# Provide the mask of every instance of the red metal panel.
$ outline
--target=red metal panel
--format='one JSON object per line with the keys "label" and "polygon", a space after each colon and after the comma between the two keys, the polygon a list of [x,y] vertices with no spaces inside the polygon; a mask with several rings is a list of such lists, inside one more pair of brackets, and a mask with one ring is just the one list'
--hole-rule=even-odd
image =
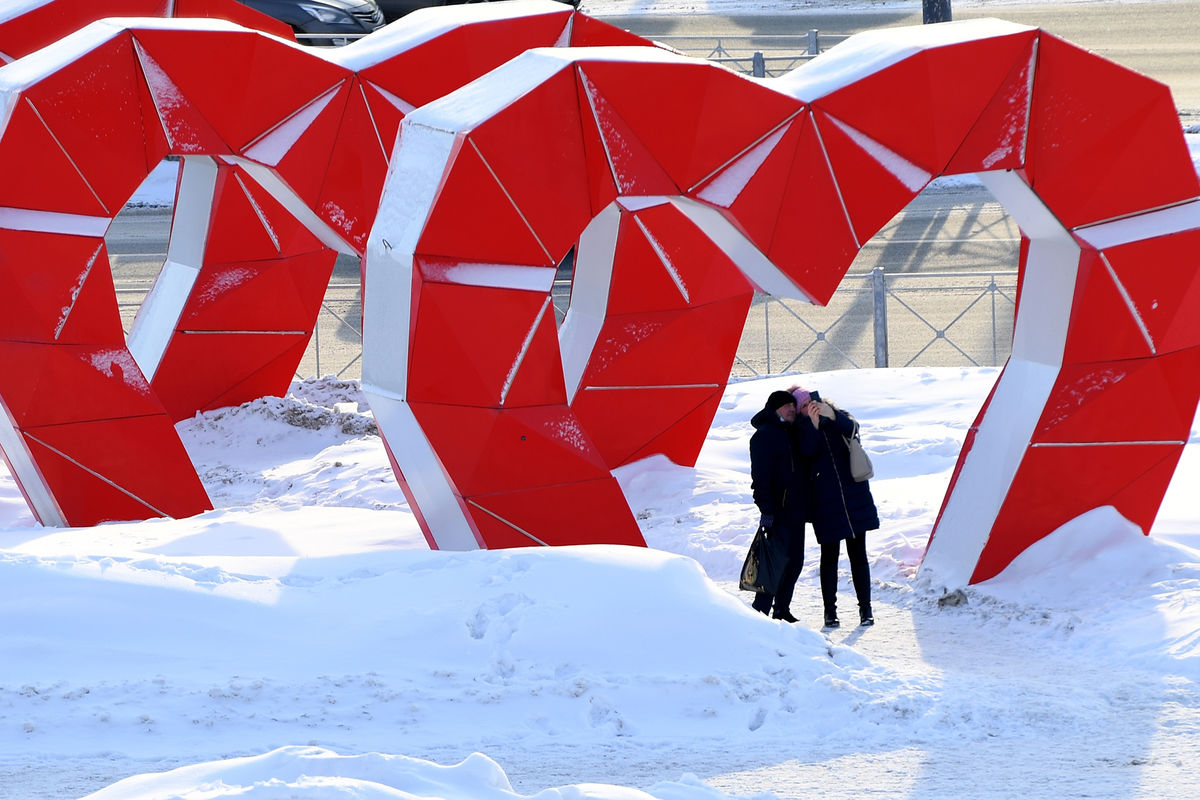
{"label": "red metal panel", "polygon": [[623,210],[620,220],[606,311],[610,318],[618,315],[673,310],[687,305],[680,292],[680,288],[636,221],[635,214]]}
{"label": "red metal panel", "polygon": [[[202,154],[207,155],[232,154],[232,148],[204,115],[203,111],[185,93],[176,82],[176,75],[167,71],[152,54],[139,47],[137,54],[145,88],[141,105],[146,121],[146,128],[151,136],[160,137],[171,154],[180,155]],[[153,121],[153,115],[157,115],[157,126]],[[134,40],[141,44],[135,32]],[[163,44],[162,48],[169,48],[169,44]]]}
{"label": "red metal panel", "polygon": [[0,393],[18,428],[100,419],[154,414],[162,411],[128,350],[90,346],[33,344],[14,342],[0,342],[4,355],[5,370],[0,378]]}
{"label": "red metal panel", "polygon": [[1158,357],[1065,366],[1061,372],[1034,434],[1034,443],[1182,441],[1186,436],[1200,400],[1200,348],[1193,348]]}
{"label": "red metal panel", "polygon": [[657,46],[652,42],[630,32],[581,13],[572,14],[569,47],[620,46]]}
{"label": "red metal panel", "polygon": [[[716,395],[718,402],[725,386],[723,381],[717,386],[658,387],[650,385],[620,388],[586,387],[576,395],[571,407],[597,446],[606,464],[612,469],[660,452],[680,464],[693,463],[708,432],[716,406],[711,400]],[[707,422],[703,422],[704,413],[708,413]]]}
{"label": "red metal panel", "polygon": [[514,402],[534,404],[566,403],[560,366],[556,375],[537,360],[557,360],[557,342],[553,327],[553,311],[546,296],[535,292],[427,282],[422,287],[412,342],[407,395],[412,402],[437,402],[498,407],[506,400],[520,372],[539,373],[545,382],[526,382],[521,374],[522,386]]}
{"label": "red metal panel", "polygon": [[108,212],[72,163],[71,155],[64,151],[43,122],[35,106],[24,96],[17,99],[0,141],[0,161],[4,166],[4,180],[0,181],[0,207],[41,210],[93,216],[108,216]]}
{"label": "red metal panel", "polygon": [[[414,106],[424,105],[470,82],[531,48],[555,46],[572,11],[568,7],[554,13],[538,13],[510,19],[495,19],[463,24],[406,50],[394,53],[386,59],[359,72],[363,79],[379,84]],[[409,23],[402,19],[397,23],[402,29]]]}
{"label": "red metal panel", "polygon": [[1167,87],[1043,32],[1039,44],[1027,164],[1034,190],[1068,228],[1178,202],[1200,195],[1200,185],[1190,160],[1177,113]]}
{"label": "red metal panel", "polygon": [[[469,498],[480,530],[489,548],[520,546],[538,543],[512,527],[527,532],[546,544],[556,546],[591,544],[645,545],[615,479],[606,476],[595,480],[534,487],[518,491]],[[498,530],[491,523],[497,518],[508,523]]]}
{"label": "red metal panel", "polygon": [[0,52],[16,59],[32,53],[97,20],[113,17],[192,17],[224,19],[295,41],[291,27],[233,0],[43,0],[43,2],[9,19],[0,20]]}
{"label": "red metal panel", "polygon": [[[143,28],[135,31],[134,35],[140,47],[167,74],[182,96],[231,147],[240,149],[249,145],[289,116],[350,76],[347,70],[326,60],[314,57],[301,49],[249,32],[187,31]],[[221,52],[221,69],[213,69],[212,53]]]}
{"label": "red metal panel", "polygon": [[384,92],[392,94],[389,87],[378,85],[359,75],[356,79],[359,84],[369,112],[371,120],[386,158],[389,162],[394,148],[397,133],[405,112]]}
{"label": "red metal panel", "polygon": [[[596,61],[585,64],[582,70],[607,109],[600,123],[612,122],[615,131],[623,140],[631,134],[620,133],[622,127],[635,132],[634,139],[682,190],[689,191],[802,108],[802,103],[729,70],[696,69],[694,64],[658,64],[653,67],[657,84],[669,88],[652,94],[646,92],[645,67],[634,63]],[[660,193],[639,188],[629,193]],[[615,149],[610,146],[610,155],[616,157]]]}
{"label": "red metal panel", "polygon": [[[645,131],[630,124],[610,101],[605,92],[591,77],[591,69],[595,64],[588,63],[579,69],[580,91],[580,103],[584,116],[585,141],[595,134],[602,146],[602,151],[614,184],[622,195],[676,195],[681,193],[681,189],[670,175],[657,156],[640,137]],[[629,70],[629,65],[617,64],[624,68],[614,75],[601,69],[602,77],[609,78],[607,88],[628,93],[632,91],[626,84],[636,82],[637,70]],[[593,146],[588,157],[595,158],[598,154]],[[592,205],[596,208],[595,197]]]}
{"label": "red metal panel", "polygon": [[934,175],[943,170],[1015,65],[1026,64],[1037,31],[1029,31],[922,50],[887,69],[865,77],[816,101],[814,105],[887,146]]}
{"label": "red metal panel", "polygon": [[294,378],[296,368],[302,358],[311,337],[311,329],[296,332],[274,333],[180,333],[173,337],[162,358],[152,384],[154,391],[171,420],[178,421],[194,416],[196,412],[237,405],[265,396],[283,396]]}
{"label": "red metal panel", "polygon": [[874,152],[864,149],[864,142],[854,138],[829,115],[816,108],[814,114],[822,144],[829,161],[852,225],[860,245],[873,236],[922,189],[930,176],[922,176],[908,165],[890,159],[886,165],[879,159],[889,157],[877,149],[881,147],[888,148],[887,142],[868,141]]}
{"label": "red metal panel", "polygon": [[416,251],[422,255],[449,257],[475,262],[550,266],[556,263],[541,244],[503,186],[498,183],[494,171],[481,157],[469,138],[461,143],[444,179],[438,199],[438,213],[430,216],[419,239]]}
{"label": "red metal panel", "polygon": [[204,265],[178,323],[179,329],[210,331],[312,331],[335,259],[334,251],[323,250],[270,260]]}
{"label": "red metal panel", "polygon": [[1200,231],[1192,230],[1109,248],[1103,252],[1109,264],[1129,295],[1158,352],[1165,353],[1200,345],[1200,315],[1194,311],[1200,307],[1200,272],[1197,268],[1196,253],[1200,252]]}
{"label": "red metal panel", "polygon": [[[296,112],[299,118],[315,112],[316,117],[308,122],[303,132],[278,163],[277,171],[310,208],[319,208],[324,184],[332,177],[332,155],[340,138],[347,142],[354,141],[363,149],[370,147],[369,130],[342,131],[347,103],[355,90],[353,81],[347,80],[341,83],[331,96],[325,95],[313,100],[306,108]],[[321,208],[323,218],[334,220],[332,227],[339,232],[351,227],[346,219],[364,215],[360,208],[366,201],[375,207],[379,196],[366,194],[363,186],[356,198],[359,202],[339,208]],[[373,215],[365,215],[373,222]]]}
{"label": "red metal panel", "polygon": [[1136,308],[1131,306],[1125,293],[1100,255],[1093,250],[1085,249],[1080,264],[1063,360],[1066,364],[1141,358],[1153,354],[1153,347],[1142,326]]}
{"label": "red metal panel", "polygon": [[282,254],[323,247],[316,238],[242,169],[219,163],[212,215],[204,255],[205,262],[247,261],[276,259]]}
{"label": "red metal panel", "polygon": [[[577,96],[579,100],[580,124],[583,138],[586,163],[586,178],[593,215],[598,214],[618,196],[618,188],[612,166],[609,161],[606,145],[592,100],[593,92],[582,75],[577,74]],[[672,183],[662,174],[656,174],[655,183],[670,192],[675,190]]]}
{"label": "red metal panel", "polygon": [[712,391],[707,398],[695,408],[667,427],[662,428],[662,432],[626,458],[619,464],[630,464],[655,454],[665,455],[675,463],[684,466],[694,466],[709,432],[723,396],[725,387],[723,383],[719,388]]}
{"label": "red metal panel", "polygon": [[[314,206],[324,221],[337,231],[360,254],[365,253],[367,238],[374,220],[387,169],[392,144],[395,137],[395,125],[399,125],[399,112],[395,112],[389,133],[380,131],[364,96],[360,83],[356,80],[348,91],[348,96],[335,140],[328,142],[328,166]],[[304,169],[303,162],[297,162],[297,172]]]}
{"label": "red metal panel", "polygon": [[412,410],[438,451],[441,462],[457,493],[462,496],[517,491],[534,487],[593,480],[608,477],[608,470],[573,413],[563,405],[511,409],[477,408],[464,405],[412,403]]}
{"label": "red metal panel", "polygon": [[[265,32],[295,42],[295,35],[291,26],[234,0],[173,0],[169,4],[164,0],[155,0],[158,5],[167,4],[174,7],[161,15],[184,18],[193,17],[223,19],[231,21],[248,28]],[[135,16],[160,16],[159,12],[151,14],[138,14]],[[125,14],[106,13],[105,16],[125,16]],[[104,0],[105,4],[112,0]],[[93,7],[98,4],[92,2]]]}
{"label": "red metal panel", "polygon": [[121,347],[124,340],[104,240],[0,229],[0,284],[5,288],[0,294],[0,339],[67,344],[89,342]]}
{"label": "red metal panel", "polygon": [[[146,150],[142,114],[114,115],[111,108],[138,109],[140,82],[130,36],[122,35],[107,41],[74,61],[70,68],[51,74],[23,93],[24,102],[35,106],[39,117],[103,205],[106,215],[115,215],[163,156],[161,152],[149,156]],[[102,125],[88,124],[87,120],[105,120]],[[158,124],[152,115],[151,123]]]}
{"label": "red metal panel", "polygon": [[[790,178],[801,132],[810,125],[808,115],[802,113],[733,161],[701,186],[694,195],[708,203],[728,209],[740,230],[764,252],[769,251],[786,193],[792,184]],[[825,185],[831,186],[828,171],[824,169]],[[834,206],[840,205],[833,196]],[[797,192],[797,196],[805,196],[803,192]]]}
{"label": "red metal panel", "polygon": [[[468,137],[498,176],[501,183],[521,213],[556,262],[562,259],[592,216],[588,188],[579,178],[586,173],[586,161],[579,118],[575,79],[572,70],[564,69],[524,96],[521,103],[503,110],[475,128]],[[530,152],[539,153],[537,158],[528,158]]]}
{"label": "red metal panel", "polygon": [[566,404],[566,394],[554,308],[550,298],[546,296],[544,308],[534,328],[527,333],[527,339],[519,356],[519,363],[514,361],[503,398],[504,408],[543,405],[547,403]]}
{"label": "red metal panel", "polygon": [[672,204],[663,204],[642,209],[635,213],[639,228],[644,228],[654,240],[654,249],[658,257],[657,271],[667,273],[672,283],[676,284],[675,296],[683,296],[686,305],[694,307],[725,300],[735,296],[749,297],[753,291],[752,286],[723,251],[718,248],[695,223],[686,217]]}
{"label": "red metal panel", "polygon": [[748,294],[696,307],[688,307],[672,311],[612,316],[605,323],[583,379],[584,385],[634,386],[639,385],[685,385],[698,383],[703,376],[709,382],[726,380],[751,298]]}
{"label": "red metal panel", "polygon": [[1025,151],[1035,63],[1037,36],[1035,31],[1018,55],[1008,75],[999,87],[960,147],[944,170],[942,174],[958,174],[990,170],[1017,169],[1024,165]]}
{"label": "red metal panel", "polygon": [[[827,303],[857,254],[859,248],[837,182],[830,170],[822,145],[810,116],[806,115],[796,141],[794,158],[787,176],[787,183],[767,255],[818,303]],[[752,214],[756,207],[747,205],[744,212]],[[764,165],[765,170],[775,165]]]}
{"label": "red metal panel", "polygon": [[970,580],[975,584],[999,574],[1016,556],[1084,511],[1113,504],[1124,516],[1138,523],[1146,523],[1147,505],[1157,509],[1179,454],[1178,448],[1159,444],[1119,444],[1108,446],[1031,448],[1027,451]]}
{"label": "red metal panel", "polygon": [[7,19],[0,20],[0,51],[15,59],[28,55],[97,20],[107,17],[159,17],[167,15],[168,0],[45,0],[43,2]]}
{"label": "red metal panel", "polygon": [[[24,430],[23,435],[38,464],[44,478],[71,526],[87,526],[113,520],[140,519],[159,516],[186,517],[209,510],[211,505],[169,420],[162,413],[152,416],[102,420]],[[129,452],[137,452],[140,458],[130,459]]]}
{"label": "red metal panel", "polygon": [[[217,178],[208,237],[205,242],[204,259],[208,261],[252,260],[277,258],[282,250],[280,235],[282,227],[301,227],[298,223],[242,170],[225,164],[217,164]],[[304,230],[311,242],[314,238]]]}

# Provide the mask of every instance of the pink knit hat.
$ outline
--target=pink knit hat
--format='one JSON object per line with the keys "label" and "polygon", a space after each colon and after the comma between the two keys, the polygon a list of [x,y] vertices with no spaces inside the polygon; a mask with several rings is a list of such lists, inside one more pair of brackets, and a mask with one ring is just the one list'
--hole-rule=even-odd
{"label": "pink knit hat", "polygon": [[796,387],[791,390],[794,397],[795,397],[798,408],[802,408],[810,399],[810,392],[800,387]]}

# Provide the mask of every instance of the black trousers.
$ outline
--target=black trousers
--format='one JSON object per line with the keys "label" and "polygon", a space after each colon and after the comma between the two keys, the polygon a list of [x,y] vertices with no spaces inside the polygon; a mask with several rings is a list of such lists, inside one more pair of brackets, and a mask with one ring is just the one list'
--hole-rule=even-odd
{"label": "black trousers", "polygon": [[804,540],[805,536],[804,523],[794,528],[784,528],[778,524],[772,530],[772,535],[777,535],[782,532],[788,536],[787,561],[781,576],[779,584],[774,595],[766,593],[757,593],[751,607],[765,614],[770,612],[773,604],[775,613],[790,612],[790,603],[794,593],[795,585],[802,570],[804,558]]}
{"label": "black trousers", "polygon": [[[870,595],[871,591],[869,565],[866,554],[865,537],[862,533],[844,541],[851,569],[852,580],[860,610],[868,613],[871,608]],[[840,540],[829,543],[821,543],[820,579],[825,616],[836,616],[836,601],[838,577],[838,564],[841,546]]]}

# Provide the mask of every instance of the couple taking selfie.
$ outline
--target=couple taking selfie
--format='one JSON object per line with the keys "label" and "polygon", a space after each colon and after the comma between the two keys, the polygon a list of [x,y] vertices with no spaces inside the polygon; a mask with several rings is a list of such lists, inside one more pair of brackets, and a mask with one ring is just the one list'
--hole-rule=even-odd
{"label": "couple taking selfie", "polygon": [[865,544],[865,531],[879,529],[878,513],[863,468],[851,466],[851,449],[857,445],[858,424],[851,415],[820,397],[818,392],[796,387],[771,392],[764,407],[750,421],[755,430],[750,441],[752,495],[761,514],[760,531],[783,546],[787,556],[774,593],[756,592],[753,606],[756,610],[793,624],[798,621],[790,607],[796,581],[803,566],[806,523],[811,523],[820,548],[820,580],[826,629],[838,627],[837,603],[838,565],[842,540],[846,546],[862,626],[874,624],[870,595],[870,577]]}

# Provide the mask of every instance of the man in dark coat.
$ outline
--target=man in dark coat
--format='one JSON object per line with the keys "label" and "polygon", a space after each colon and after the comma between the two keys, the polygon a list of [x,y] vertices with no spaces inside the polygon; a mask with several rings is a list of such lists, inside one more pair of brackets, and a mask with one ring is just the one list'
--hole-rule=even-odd
{"label": "man in dark coat", "polygon": [[760,524],[773,537],[781,537],[787,544],[787,561],[775,594],[757,593],[752,607],[767,615],[774,606],[773,617],[792,623],[797,621],[789,609],[796,582],[803,566],[805,521],[808,517],[810,461],[818,446],[817,432],[811,425],[797,426],[796,421],[797,409],[795,399],[789,391],[773,391],[764,408],[752,418],[751,424],[756,429],[750,440],[751,473],[753,498],[761,513]]}

